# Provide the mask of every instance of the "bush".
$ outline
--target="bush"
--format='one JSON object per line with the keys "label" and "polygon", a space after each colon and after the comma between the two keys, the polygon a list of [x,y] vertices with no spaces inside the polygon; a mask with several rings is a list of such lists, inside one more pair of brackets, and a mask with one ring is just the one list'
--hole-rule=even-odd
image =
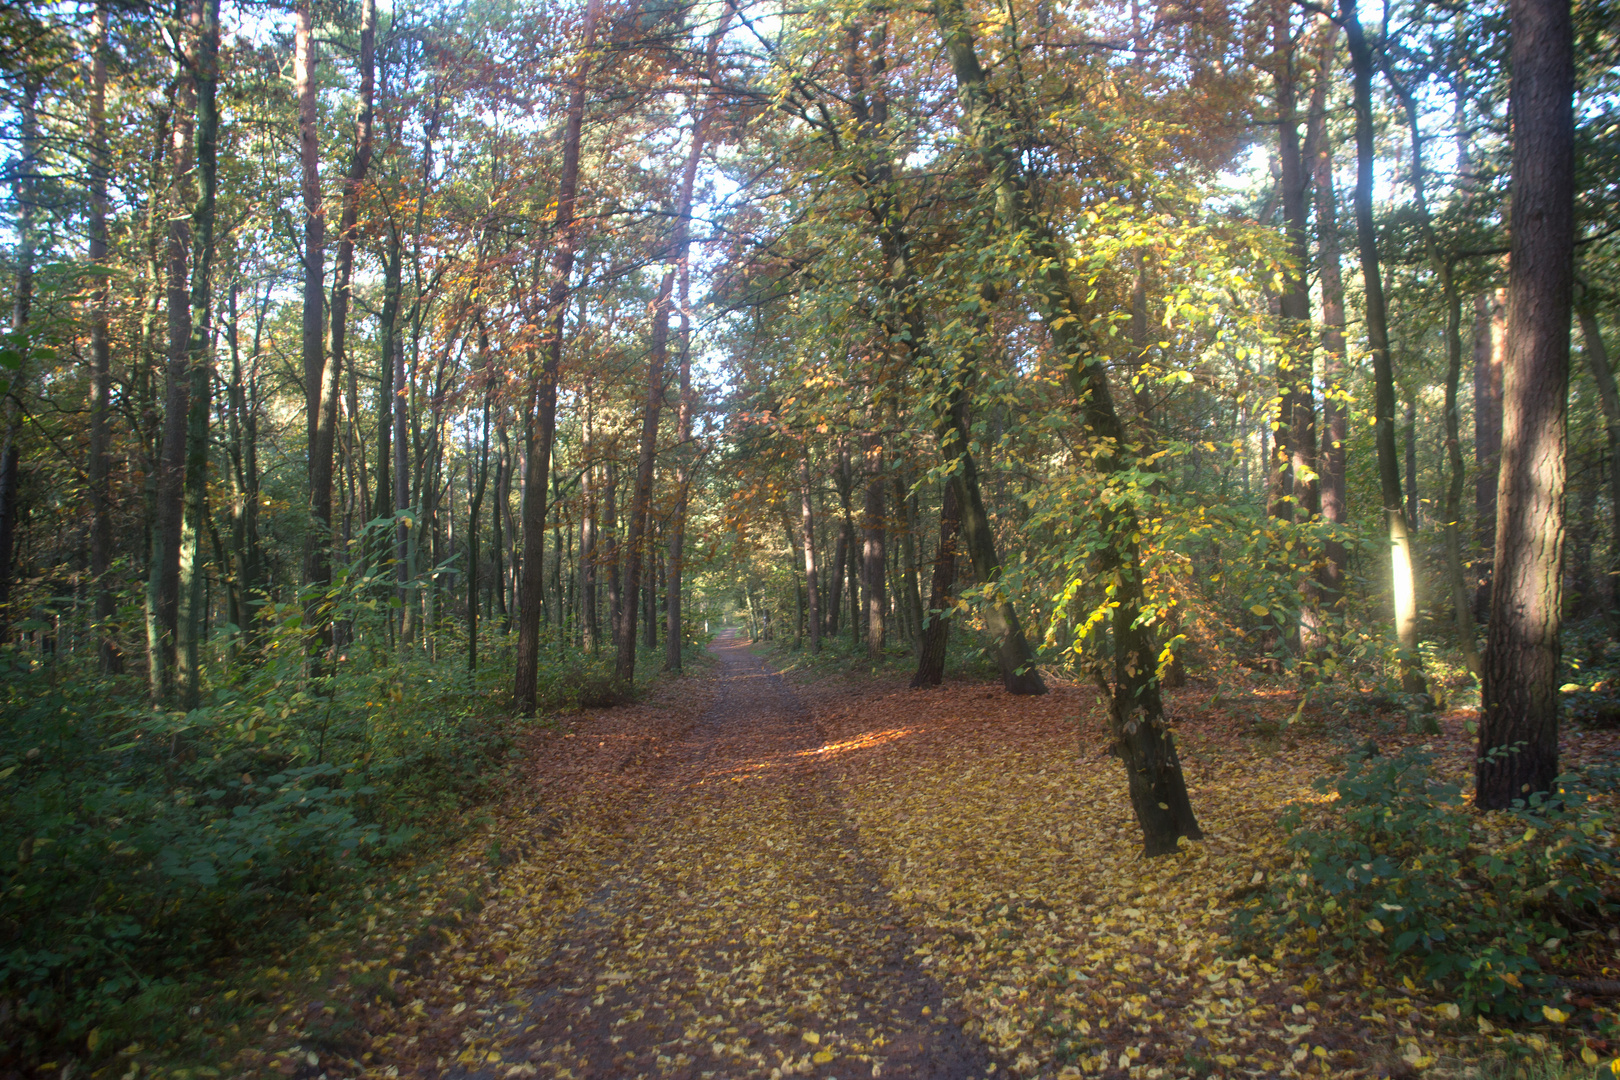
{"label": "bush", "polygon": [[1317,786],[1338,796],[1324,818],[1306,824],[1304,808],[1294,806],[1283,821],[1293,858],[1236,915],[1237,940],[1249,947],[1282,935],[1318,951],[1324,963],[1361,951],[1414,967],[1417,974],[1449,991],[1464,1010],[1534,1018],[1558,996],[1546,963],[1575,931],[1602,926],[1620,908],[1612,812],[1587,798],[1594,789],[1613,790],[1614,770],[1560,778],[1554,797],[1535,796],[1505,813],[1480,814],[1465,805],[1458,786],[1433,779],[1429,755],[1409,750],[1398,756],[1352,760],[1342,775]]}

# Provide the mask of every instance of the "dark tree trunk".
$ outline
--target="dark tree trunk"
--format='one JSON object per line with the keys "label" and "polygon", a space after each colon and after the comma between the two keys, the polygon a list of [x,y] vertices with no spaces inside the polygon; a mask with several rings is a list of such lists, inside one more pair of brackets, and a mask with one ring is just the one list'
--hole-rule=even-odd
{"label": "dark tree trunk", "polygon": [[[1100,441],[1095,467],[1106,474],[1133,471],[1138,466],[1125,453],[1129,441],[1115,408],[1105,366],[1098,359],[1080,289],[1069,279],[1067,260],[1050,226],[1028,203],[1022,158],[1009,138],[1015,124],[994,97],[977,56],[971,27],[961,0],[942,0],[934,8],[956,79],[963,126],[982,160],[1001,226],[1026,238],[1033,269],[1024,277],[1054,344],[1066,363],[1070,389],[1077,399],[1081,420]],[[1142,618],[1144,594],[1135,514],[1127,510],[1110,512],[1104,523],[1111,538],[1102,559],[1115,591],[1113,615],[1114,682],[1109,721],[1115,749],[1125,764],[1133,806],[1148,856],[1176,851],[1179,839],[1202,837],[1190,804],[1174,740],[1162,711],[1153,634]],[[964,499],[964,536],[968,536],[968,505]]]}
{"label": "dark tree trunk", "polygon": [[9,377],[10,389],[4,401],[4,429],[0,436],[0,645],[9,637],[19,508],[18,491],[22,412],[18,398],[26,376],[28,328],[32,310],[34,265],[36,255],[35,214],[37,207],[40,139],[37,108],[42,79],[36,72],[26,71],[23,76],[20,135],[20,158],[14,166],[13,195],[17,213],[16,276],[11,329],[24,346],[23,355]]}
{"label": "dark tree trunk", "polygon": [[821,638],[820,605],[815,546],[815,531],[812,501],[812,487],[808,442],[803,448],[799,462],[799,483],[801,502],[801,529],[808,609],[808,630],[811,653],[819,653]]}
{"label": "dark tree trunk", "polygon": [[[117,611],[110,573],[114,546],[109,486],[110,459],[111,372],[109,330],[110,282],[104,274],[96,278],[91,295],[91,368],[90,372],[88,485],[93,515],[90,539],[90,559],[101,671],[114,674],[122,670],[122,656],[109,626]],[[107,186],[110,168],[105,110],[108,16],[106,0],[98,0],[93,16],[91,35],[92,69],[89,121],[91,208],[89,258],[98,271],[105,271],[109,250]]]}
{"label": "dark tree trunk", "polygon": [[602,0],[588,0],[579,55],[570,78],[569,99],[563,142],[563,157],[558,189],[555,234],[559,238],[547,300],[549,323],[544,365],[532,388],[535,418],[535,439],[525,462],[525,490],[519,631],[514,682],[514,703],[520,714],[532,715],[536,701],[540,636],[540,620],[544,589],[544,532],[547,514],[547,489],[555,431],[557,392],[570,278],[578,246],[574,222],[579,170],[580,148],[589,73]]}
{"label": "dark tree trunk", "polygon": [[862,519],[862,583],[865,605],[867,648],[869,657],[875,660],[881,658],[885,645],[885,544],[886,540],[884,463],[881,446],[876,436],[869,436],[865,441],[865,471],[867,479]]}
{"label": "dark tree trunk", "polygon": [[[476,477],[473,483],[470,501],[467,537],[467,578],[466,582],[468,651],[467,660],[469,673],[476,671],[477,665],[479,606],[478,590],[480,521],[488,474],[491,389],[495,374],[487,362],[485,372],[486,383]],[[487,336],[481,331],[480,352],[488,354]]]}
{"label": "dark tree trunk", "polygon": [[319,164],[317,47],[313,38],[312,0],[303,0],[297,11],[294,76],[299,112],[301,190],[305,219],[303,262],[302,356],[306,409],[310,535],[306,539],[305,583],[312,588],[304,623],[312,632],[311,651],[318,658],[314,670],[321,671],[321,659],[332,643],[328,598],[323,594],[331,582],[332,497],[339,372],[327,349],[324,286],[325,234],[324,204],[319,183]]}
{"label": "dark tree trunk", "polygon": [[588,419],[583,452],[585,463],[581,477],[582,518],[580,528],[580,588],[582,643],[584,649],[594,654],[600,646],[600,631],[598,619],[596,559],[597,538],[596,523],[598,511],[596,500],[596,488],[593,480],[594,466],[591,462],[592,446]]}
{"label": "dark tree trunk", "polygon": [[[351,283],[362,186],[368,173],[373,151],[373,116],[375,77],[375,43],[376,11],[375,0],[362,0],[360,9],[359,106],[355,131],[355,152],[345,179],[337,249],[335,254],[330,319],[330,363],[334,399],[332,403],[334,428],[336,421],[336,389],[340,375],[344,374],[348,316],[351,303]],[[359,419],[355,398],[355,374],[352,363],[347,370],[351,397],[350,419],[352,432]],[[348,454],[351,482],[358,469],[364,487],[363,464],[351,446]],[[385,270],[385,305],[398,298],[388,296]],[[394,331],[391,325],[385,332],[385,337]]]}
{"label": "dark tree trunk", "polygon": [[188,350],[189,382],[184,488],[185,499],[178,582],[182,606],[177,627],[177,670],[181,706],[188,710],[196,708],[200,699],[201,671],[200,645],[204,636],[205,605],[201,536],[210,526],[207,505],[209,450],[208,432],[213,377],[211,336],[212,266],[214,250],[218,121],[217,98],[219,38],[219,0],[201,0],[195,71],[196,89],[195,157],[199,196],[192,214],[193,247]]}
{"label": "dark tree trunk", "polygon": [[1605,571],[1607,582],[1602,594],[1610,621],[1620,623],[1620,389],[1596,316],[1584,303],[1577,311],[1583,342],[1583,352],[1598,389],[1605,422],[1608,454],[1607,471],[1611,519],[1610,528],[1609,561]]}
{"label": "dark tree trunk", "polygon": [[192,169],[195,83],[193,77],[194,64],[189,58],[177,78],[171,137],[171,183],[167,201],[170,215],[166,241],[166,293],[167,361],[165,367],[164,417],[157,471],[147,602],[149,686],[154,703],[167,699],[171,689],[178,607],[180,545],[183,510],[186,436],[189,395],[187,361],[191,328],[188,280],[188,261],[191,247],[189,194]]}
{"label": "dark tree trunk", "polygon": [[1476,621],[1487,621],[1490,608],[1490,583],[1495,541],[1500,454],[1502,437],[1503,360],[1506,348],[1506,329],[1504,319],[1504,294],[1502,290],[1492,290],[1475,295],[1473,331],[1473,373],[1476,543],[1481,554],[1476,566],[1474,589],[1474,612]]}
{"label": "dark tree trunk", "polygon": [[918,657],[918,666],[910,685],[913,689],[940,685],[943,680],[957,555],[956,549],[960,522],[955,485],[948,483],[943,485],[939,540],[934,559],[927,612]]}
{"label": "dark tree trunk", "polygon": [[1509,333],[1503,396],[1503,420],[1495,556],[1476,779],[1476,803],[1484,809],[1502,809],[1531,794],[1549,791],[1558,772],[1559,681],[1568,361],[1574,240],[1574,72],[1572,27],[1569,0],[1511,0],[1511,118],[1514,133],[1507,322]]}

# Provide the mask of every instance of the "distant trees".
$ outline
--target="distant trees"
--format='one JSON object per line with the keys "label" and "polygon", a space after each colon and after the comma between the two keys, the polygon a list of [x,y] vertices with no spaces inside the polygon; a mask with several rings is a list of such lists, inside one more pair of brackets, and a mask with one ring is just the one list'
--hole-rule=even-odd
{"label": "distant trees", "polygon": [[[954,0],[924,12],[831,0],[801,11],[760,5],[642,8],[598,0],[548,10],[294,5],[248,37],[237,6],[189,0],[171,17],[115,5],[9,11],[2,69],[11,314],[0,425],[0,621],[6,646],[43,664],[85,655],[161,708],[190,708],[251,680],[297,634],[301,685],[323,694],[369,663],[457,659],[457,677],[535,712],[558,670],[623,691],[660,643],[663,669],[679,670],[708,613],[732,607],[781,639],[878,663],[909,652],[924,687],[982,656],[1015,695],[1074,678],[1103,693],[1149,851],[1197,833],[1160,687],[1189,669],[1230,683],[1255,670],[1304,685],[1392,683],[1419,727],[1452,686],[1424,657],[1449,650],[1485,671],[1481,804],[1543,786],[1555,768],[1561,622],[1614,615],[1615,384],[1603,343],[1615,330],[1614,137],[1602,122],[1613,73],[1568,16],[1515,0],[1514,65],[1490,13],[1399,2],[1388,28],[1360,26],[1352,0],[1330,13],[1283,3],[1172,14],[1119,4],[998,8]],[[1573,251],[1578,249],[1584,365],[1567,374]],[[1352,230],[1362,272],[1346,281],[1339,262]],[[1559,516],[1563,491],[1591,510]]]}

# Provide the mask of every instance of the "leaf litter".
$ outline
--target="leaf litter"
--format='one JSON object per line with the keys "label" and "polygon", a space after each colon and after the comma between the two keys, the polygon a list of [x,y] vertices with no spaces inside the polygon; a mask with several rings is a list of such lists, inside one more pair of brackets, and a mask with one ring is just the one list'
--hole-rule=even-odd
{"label": "leaf litter", "polygon": [[[828,676],[792,690],[737,644],[721,648],[720,678],[683,680],[653,705],[589,712],[534,736],[513,795],[438,868],[417,913],[381,908],[382,921],[342,958],[322,1000],[281,1000],[280,1022],[233,1064],[293,1076],[665,1077],[1100,1076],[1462,1076],[1483,1053],[1551,1051],[1561,1019],[1539,1032],[1491,1028],[1363,958],[1324,970],[1281,944],[1266,956],[1235,954],[1226,927],[1232,906],[1284,861],[1278,819],[1289,802],[1323,799],[1310,782],[1334,771],[1338,746],[1323,738],[1257,742],[1212,707],[1178,724],[1190,790],[1207,838],[1163,859],[1142,860],[1121,774],[1090,692],[1064,686],[1031,700],[972,683],[919,693],[862,677]],[[1464,714],[1451,714],[1427,744],[1457,773],[1471,760]],[[1588,733],[1574,757],[1613,756],[1611,733]],[[344,1038],[321,1030],[332,1001],[353,1019]],[[1290,702],[1250,698],[1250,706],[1288,715]]]}

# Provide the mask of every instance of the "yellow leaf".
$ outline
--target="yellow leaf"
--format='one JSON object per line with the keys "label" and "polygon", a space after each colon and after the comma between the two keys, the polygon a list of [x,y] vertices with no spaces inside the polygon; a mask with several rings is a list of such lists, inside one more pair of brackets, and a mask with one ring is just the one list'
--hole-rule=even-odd
{"label": "yellow leaf", "polygon": [[1385,929],[1379,920],[1375,918],[1370,918],[1366,920],[1365,925],[1376,934],[1383,934]]}
{"label": "yellow leaf", "polygon": [[829,1050],[820,1050],[812,1058],[813,1063],[818,1064],[826,1064],[832,1061],[835,1056],[833,1052]]}
{"label": "yellow leaf", "polygon": [[1595,1066],[1599,1063],[1600,1057],[1590,1046],[1584,1046],[1581,1052],[1581,1056],[1584,1063],[1589,1066]]}
{"label": "yellow leaf", "polygon": [[1250,607],[1251,612],[1257,616],[1262,617],[1269,615],[1269,609],[1262,605],[1257,604]]}
{"label": "yellow leaf", "polygon": [[1455,1020],[1459,1018],[1460,1012],[1459,1006],[1453,1003],[1444,1003],[1436,1007],[1435,1012],[1444,1019]]}
{"label": "yellow leaf", "polygon": [[813,1046],[819,1045],[821,1038],[819,1034],[813,1031],[806,1030],[801,1036],[803,1040]]}
{"label": "yellow leaf", "polygon": [[1569,1014],[1551,1006],[1545,1005],[1542,1008],[1543,1015],[1550,1022],[1556,1024],[1564,1024],[1569,1018]]}

